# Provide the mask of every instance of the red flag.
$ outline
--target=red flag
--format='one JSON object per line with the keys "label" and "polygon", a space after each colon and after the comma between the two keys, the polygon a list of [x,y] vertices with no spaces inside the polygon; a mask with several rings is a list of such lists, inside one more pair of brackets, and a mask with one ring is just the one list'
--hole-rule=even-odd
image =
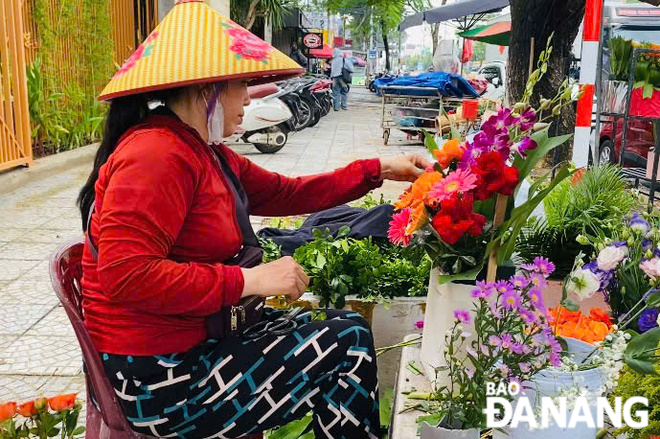
{"label": "red flag", "polygon": [[463,48],[461,59],[461,63],[465,63],[469,61],[470,61],[473,56],[473,44],[472,40],[468,39],[464,39]]}

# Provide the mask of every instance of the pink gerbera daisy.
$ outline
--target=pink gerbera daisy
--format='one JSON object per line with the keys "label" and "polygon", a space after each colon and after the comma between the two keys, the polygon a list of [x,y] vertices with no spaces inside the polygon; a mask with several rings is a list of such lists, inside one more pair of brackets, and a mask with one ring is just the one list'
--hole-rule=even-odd
{"label": "pink gerbera daisy", "polygon": [[463,169],[459,169],[450,173],[443,179],[434,185],[429,193],[429,199],[435,202],[439,202],[451,196],[455,193],[464,193],[475,188],[477,177],[468,170]]}
{"label": "pink gerbera daisy", "polygon": [[412,242],[412,234],[407,234],[406,230],[410,221],[412,209],[410,208],[406,208],[398,213],[394,214],[390,223],[389,224],[388,237],[393,244],[407,246]]}

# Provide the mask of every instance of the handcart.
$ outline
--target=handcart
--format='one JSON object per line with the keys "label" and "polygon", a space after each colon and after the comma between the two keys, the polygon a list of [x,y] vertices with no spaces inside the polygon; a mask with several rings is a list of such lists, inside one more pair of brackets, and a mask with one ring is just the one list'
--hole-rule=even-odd
{"label": "handcart", "polygon": [[[409,139],[417,137],[422,143],[424,139],[424,131],[436,136],[448,133],[453,125],[461,125],[466,134],[477,122],[477,112],[476,108],[481,102],[476,99],[463,100],[459,98],[443,96],[438,88],[432,87],[402,86],[391,85],[380,88],[382,99],[382,116],[381,125],[384,144],[388,144],[392,129],[398,129],[406,133]],[[458,110],[467,101],[471,101],[474,105],[474,117],[467,117],[463,118]],[[486,107],[495,106],[492,100],[491,103],[486,103]]]}

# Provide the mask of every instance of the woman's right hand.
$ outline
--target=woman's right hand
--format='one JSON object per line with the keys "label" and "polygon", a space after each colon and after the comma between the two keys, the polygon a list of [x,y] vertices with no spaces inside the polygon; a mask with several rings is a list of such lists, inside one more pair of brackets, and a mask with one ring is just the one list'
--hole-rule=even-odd
{"label": "woman's right hand", "polygon": [[244,288],[241,297],[256,295],[265,297],[277,295],[282,295],[287,297],[291,301],[297,300],[306,290],[309,283],[309,278],[305,273],[301,266],[290,256],[289,255],[269,263],[263,264],[253,268],[242,268],[244,279]]}

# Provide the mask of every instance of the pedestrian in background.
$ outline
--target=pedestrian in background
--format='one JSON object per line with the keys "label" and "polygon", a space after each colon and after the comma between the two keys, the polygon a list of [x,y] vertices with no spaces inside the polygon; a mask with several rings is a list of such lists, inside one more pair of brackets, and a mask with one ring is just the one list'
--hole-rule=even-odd
{"label": "pedestrian in background", "polygon": [[350,88],[350,83],[352,82],[353,64],[351,60],[346,58],[341,50],[336,47],[333,52],[333,58],[331,64],[331,74],[330,76],[333,81],[334,111],[339,111],[340,105],[342,109],[347,110],[347,99]]}

